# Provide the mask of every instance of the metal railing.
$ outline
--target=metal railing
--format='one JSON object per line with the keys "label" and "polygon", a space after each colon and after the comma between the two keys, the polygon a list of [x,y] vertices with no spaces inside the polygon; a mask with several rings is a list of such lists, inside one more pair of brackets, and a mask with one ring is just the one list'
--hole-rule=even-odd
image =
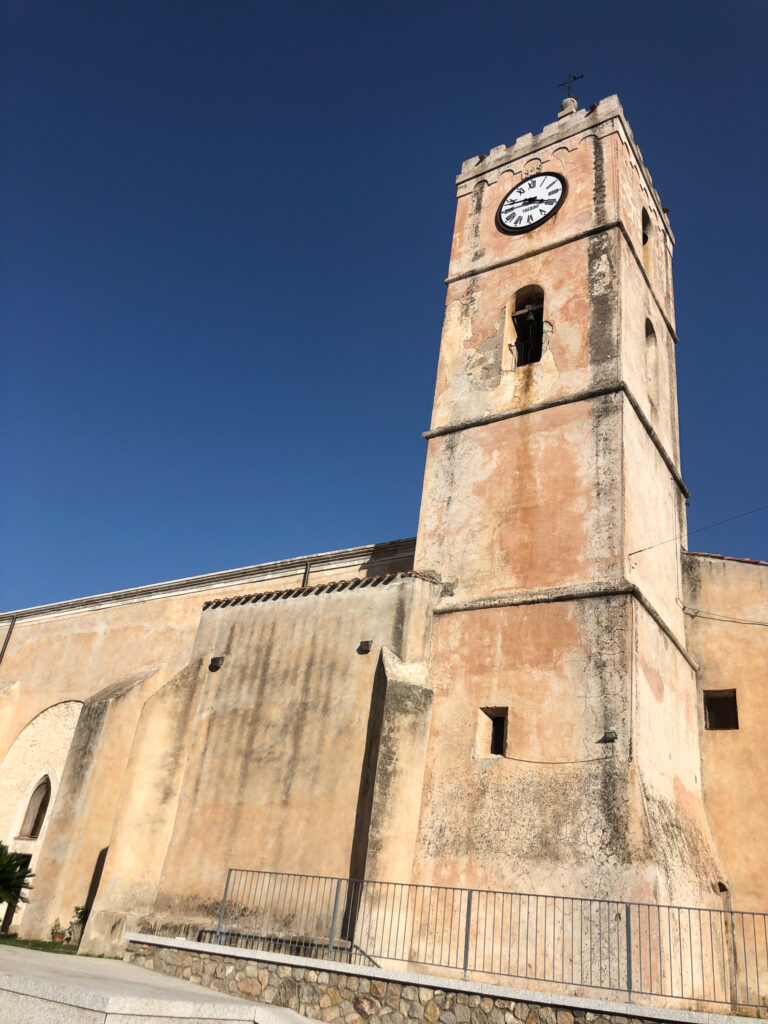
{"label": "metal railing", "polygon": [[606,989],[616,997],[647,996],[754,1007],[768,1004],[768,918],[767,914],[375,881],[230,869],[215,935],[210,939],[228,945],[345,962],[389,967],[402,962],[456,972],[525,979],[580,989]]}

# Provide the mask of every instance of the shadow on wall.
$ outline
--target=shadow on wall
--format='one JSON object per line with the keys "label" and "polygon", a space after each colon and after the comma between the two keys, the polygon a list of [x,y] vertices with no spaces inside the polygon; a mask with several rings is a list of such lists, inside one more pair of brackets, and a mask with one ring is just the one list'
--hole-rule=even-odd
{"label": "shadow on wall", "polygon": [[104,847],[97,856],[91,880],[85,902],[85,917],[84,924],[92,910],[101,880],[109,847]]}
{"label": "shadow on wall", "polygon": [[368,559],[361,568],[367,576],[374,576],[383,575],[393,572],[408,571],[413,570],[415,546],[415,538],[410,538],[405,540],[374,544]]}
{"label": "shadow on wall", "polygon": [[[364,754],[361,771],[349,868],[349,879],[356,880],[365,878],[376,774],[378,762],[386,692],[386,674],[380,653],[375,673],[369,712]],[[349,887],[347,900],[342,921],[342,939],[354,936],[357,913],[356,900],[352,898],[353,887]]]}

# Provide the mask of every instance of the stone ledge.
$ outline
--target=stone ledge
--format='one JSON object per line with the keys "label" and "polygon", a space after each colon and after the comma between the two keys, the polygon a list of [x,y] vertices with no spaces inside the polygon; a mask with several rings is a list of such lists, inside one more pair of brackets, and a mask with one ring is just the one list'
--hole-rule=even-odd
{"label": "stone ledge", "polygon": [[[312,985],[330,986],[330,975],[346,976],[354,981],[356,992],[361,983],[389,985],[403,986],[402,1002],[422,1002],[421,993],[453,993],[488,1001],[497,1009],[496,1002],[509,1003],[511,1007],[494,1020],[489,1007],[482,1016],[492,1024],[576,1024],[580,1021],[590,1024],[628,1024],[629,1020],[683,1022],[694,1024],[733,1024],[733,1015],[663,1007],[542,991],[521,989],[484,982],[341,963],[334,961],[307,958],[139,933],[125,933],[129,945],[125,956],[135,962],[140,950],[130,948],[131,944],[159,948],[229,961],[235,976],[234,960],[246,961],[243,973],[247,972],[259,994],[248,997],[257,999],[270,988],[275,989],[274,981],[283,978],[298,982],[294,974],[299,973]],[[383,1011],[378,1016],[373,1008],[369,1015],[351,1013],[349,1024],[370,1024],[390,1018],[391,1024],[415,1024],[419,1019],[431,1024],[476,1024],[475,1016],[469,1015],[465,1020],[449,1019],[439,1012],[433,1022],[424,1011],[421,1016],[396,1011],[404,1020],[393,1019],[392,1009],[385,1016]],[[345,1017],[326,1014],[318,1018],[330,1024],[341,1024]],[[310,1017],[306,1004],[290,1007]],[[526,1014],[520,1018],[517,1007],[526,1007]],[[532,1006],[537,1010],[532,1019],[528,1011]],[[265,965],[260,971],[256,963]]]}

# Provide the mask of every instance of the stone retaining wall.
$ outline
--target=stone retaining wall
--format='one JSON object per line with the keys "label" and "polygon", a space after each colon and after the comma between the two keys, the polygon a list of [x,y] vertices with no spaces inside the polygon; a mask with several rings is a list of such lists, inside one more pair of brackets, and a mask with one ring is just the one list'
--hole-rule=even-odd
{"label": "stone retaining wall", "polygon": [[[585,1009],[572,1009],[491,996],[453,988],[446,979],[445,987],[433,987],[306,966],[296,966],[249,958],[130,941],[124,959],[129,962],[208,987],[216,991],[268,1004],[289,1008],[325,1024],[440,1024],[651,1024],[651,1018],[591,1012]],[[654,1015],[653,1024],[658,1024],[658,1016]]]}

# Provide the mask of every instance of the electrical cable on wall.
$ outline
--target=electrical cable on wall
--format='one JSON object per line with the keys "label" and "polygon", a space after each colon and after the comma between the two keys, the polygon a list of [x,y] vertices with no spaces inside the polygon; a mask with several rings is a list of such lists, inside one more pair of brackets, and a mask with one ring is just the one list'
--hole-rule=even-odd
{"label": "electrical cable on wall", "polygon": [[551,761],[538,760],[518,758],[508,755],[501,755],[506,759],[521,763],[552,766],[567,765],[590,763],[613,760],[613,755],[577,760]]}
{"label": "electrical cable on wall", "polygon": [[[687,531],[685,538],[693,535],[738,519],[743,518],[761,511],[768,510],[768,504],[708,525],[691,531]],[[629,551],[628,557],[651,550],[657,547],[676,541],[684,540],[684,536],[676,536],[667,540],[630,552]]]}

